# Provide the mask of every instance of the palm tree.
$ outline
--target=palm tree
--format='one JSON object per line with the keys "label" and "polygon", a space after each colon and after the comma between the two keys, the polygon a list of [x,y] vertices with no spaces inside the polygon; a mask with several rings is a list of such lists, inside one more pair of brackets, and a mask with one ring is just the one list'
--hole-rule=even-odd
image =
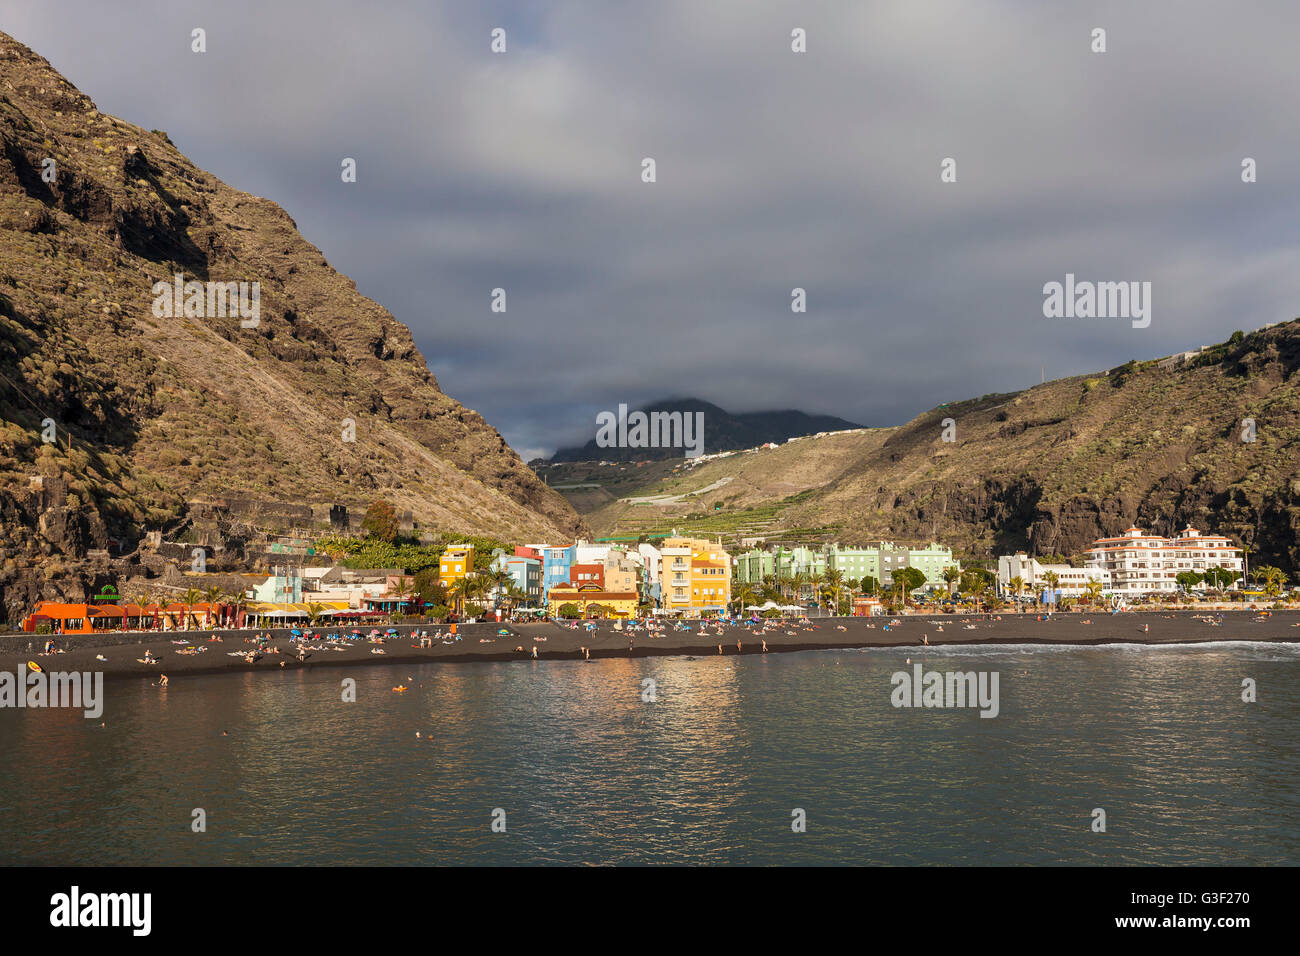
{"label": "palm tree", "polygon": [[956,566],[948,566],[943,569],[942,576],[949,589],[950,597],[953,592],[954,581],[960,583],[961,572]]}
{"label": "palm tree", "polygon": [[397,578],[392,587],[390,595],[396,599],[399,613],[405,610],[413,593],[412,586],[412,581],[403,575]]}
{"label": "palm tree", "polygon": [[[1017,599],[1024,590],[1026,586],[1025,580],[1020,576],[1014,576],[1009,579],[1008,584],[1008,588]],[[1019,607],[1019,603],[1017,600],[1017,607]]]}
{"label": "palm tree", "polygon": [[1243,587],[1246,586],[1249,576],[1248,556],[1252,553],[1256,550],[1250,544],[1243,544],[1241,549],[1243,557]]}
{"label": "palm tree", "polygon": [[807,573],[806,578],[807,583],[811,596],[820,606],[822,585],[826,582],[826,572],[814,570]]}
{"label": "palm tree", "polygon": [[837,616],[840,610],[839,593],[844,581],[844,576],[843,571],[837,568],[833,568],[826,571],[824,577],[826,589],[834,592],[834,612]]}
{"label": "palm tree", "polygon": [[488,573],[485,583],[491,586],[485,589],[495,594],[499,600],[506,593],[508,585],[513,584],[514,580],[513,576],[503,568],[495,568]]}
{"label": "palm tree", "polygon": [[733,598],[737,603],[737,617],[742,616],[746,606],[755,604],[758,600],[759,595],[752,585],[748,584],[740,584],[733,593]]}
{"label": "palm tree", "polygon": [[187,629],[188,622],[192,621],[197,629],[197,620],[194,619],[193,608],[202,601],[203,595],[200,591],[194,588],[188,588],[184,594],[182,600],[186,610],[186,615],[182,623],[182,629]]}
{"label": "palm tree", "polygon": [[512,578],[510,582],[506,587],[504,597],[511,611],[515,610],[520,604],[527,600],[527,593],[523,590],[519,588]]}
{"label": "palm tree", "polygon": [[1096,604],[1101,596],[1105,586],[1099,581],[1093,580],[1089,580],[1085,585],[1085,590],[1088,596],[1090,605]]}
{"label": "palm tree", "polygon": [[134,592],[133,596],[127,603],[133,604],[139,607],[141,612],[137,622],[139,627],[143,630],[144,624],[144,611],[150,600],[148,592],[142,589]]}
{"label": "palm tree", "polygon": [[247,606],[249,602],[247,596],[242,592],[232,592],[228,597],[227,601],[228,605],[231,610],[231,617],[230,626],[236,626],[239,622],[240,614]]}
{"label": "palm tree", "polygon": [[807,576],[803,571],[797,571],[791,577],[791,584],[794,603],[802,605],[804,598],[804,594],[807,583]]}
{"label": "palm tree", "polygon": [[223,588],[215,585],[210,587],[206,591],[206,597],[209,605],[208,618],[209,623],[214,622],[215,612],[215,608],[218,604],[223,603],[226,596]]}
{"label": "palm tree", "polygon": [[314,626],[323,615],[326,609],[324,605],[315,602],[306,604],[309,625]]}
{"label": "palm tree", "polygon": [[1057,598],[1057,585],[1059,582],[1059,575],[1052,571],[1046,571],[1043,576],[1044,581],[1047,585],[1049,590],[1049,605],[1054,605]]}
{"label": "palm tree", "polygon": [[1271,596],[1279,594],[1286,579],[1286,573],[1275,566],[1261,566],[1256,569],[1256,576],[1264,580],[1266,593]]}

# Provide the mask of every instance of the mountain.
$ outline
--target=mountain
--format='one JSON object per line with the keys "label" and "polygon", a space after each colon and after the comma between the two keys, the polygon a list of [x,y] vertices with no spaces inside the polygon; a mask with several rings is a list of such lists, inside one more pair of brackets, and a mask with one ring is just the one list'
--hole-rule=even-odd
{"label": "mountain", "polygon": [[[87,552],[132,550],[147,533],[183,527],[200,502],[205,510],[282,511],[300,523],[336,503],[358,512],[379,497],[408,512],[419,529],[537,539],[570,537],[584,528],[576,513],[525,466],[490,425],[441,391],[406,327],[335,271],[276,203],[237,191],[186,160],[163,131],[147,131],[101,112],[41,57],[0,33],[0,600],[15,619],[39,596],[79,596],[106,576],[84,569]],[[203,283],[250,283],[260,287],[258,324],[200,296],[206,317],[186,316],[182,302],[170,318],[158,297],[176,274]]]}
{"label": "mountain", "polygon": [[[604,480],[596,471],[567,475],[597,507],[584,516],[597,534],[650,534],[669,530],[782,540],[862,542],[879,539],[948,542],[960,556],[984,559],[1015,550],[1078,556],[1099,536],[1115,535],[1134,524],[1167,534],[1186,525],[1227,534],[1256,549],[1250,560],[1300,570],[1300,319],[1268,327],[1168,361],[1134,361],[1105,372],[1056,380],[1021,391],[992,395],[935,408],[900,426],[812,438],[680,468],[639,488],[619,485],[617,501],[602,500],[590,490]],[[944,442],[945,419],[953,419],[955,441]],[[1254,421],[1253,442],[1246,426],[1246,418]]]}
{"label": "mountain", "polygon": [[[855,424],[830,415],[811,415],[795,410],[786,410],[732,414],[709,402],[691,398],[661,400],[641,408],[643,412],[680,412],[686,414],[704,413],[704,450],[706,454],[754,447],[773,442],[782,442],[791,437],[809,435],[824,431],[836,431],[859,428]],[[607,461],[643,461],[683,457],[683,448],[634,448],[600,447],[594,438],[582,446],[559,449],[550,462]]]}

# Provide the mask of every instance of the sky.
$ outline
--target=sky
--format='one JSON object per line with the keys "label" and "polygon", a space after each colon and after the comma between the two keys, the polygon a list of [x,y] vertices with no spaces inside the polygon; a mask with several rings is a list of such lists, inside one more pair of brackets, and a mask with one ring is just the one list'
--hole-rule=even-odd
{"label": "sky", "polygon": [[[185,155],[232,186],[279,202],[332,264],[408,326],[444,391],[485,416],[526,460],[594,437],[597,413],[678,395],[702,398],[735,412],[792,407],[872,425],[897,425],[938,404],[1186,350],[1300,314],[1296,227],[1300,179],[1299,74],[1294,65],[1300,3],[1149,0],[1142,2],[657,0],[653,3],[246,0],[0,0],[0,28],[34,49],[107,112],[167,134]],[[1151,282],[1151,324],[1139,329],[1126,318],[1045,318],[1044,284],[1077,280]],[[357,160],[357,182],[341,182],[342,158]],[[191,52],[192,29],[206,30],[207,53]],[[806,289],[807,312],[792,312],[792,289]],[[806,53],[792,51],[792,30],[806,31]],[[506,52],[491,51],[493,29],[505,30]],[[491,311],[495,288],[506,290],[506,312]],[[1242,182],[1244,159],[1254,159],[1257,182]],[[644,158],[655,159],[655,183],[642,181]],[[955,160],[955,182],[942,179],[943,160]],[[1094,29],[1105,29],[1105,52],[1094,52]]]}

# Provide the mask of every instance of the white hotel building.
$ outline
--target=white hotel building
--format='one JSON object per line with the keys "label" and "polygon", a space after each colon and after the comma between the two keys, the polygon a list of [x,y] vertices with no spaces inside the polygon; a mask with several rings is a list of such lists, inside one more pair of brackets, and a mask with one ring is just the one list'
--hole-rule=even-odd
{"label": "white hotel building", "polygon": [[1110,576],[1110,592],[1122,597],[1135,598],[1159,592],[1170,592],[1179,588],[1175,577],[1182,571],[1204,572],[1213,567],[1221,567],[1240,577],[1243,573],[1242,551],[1224,536],[1203,534],[1189,525],[1175,538],[1166,538],[1148,534],[1135,527],[1129,528],[1122,537],[1098,539],[1089,551],[1088,566],[1105,570]]}
{"label": "white hotel building", "polygon": [[1006,592],[1012,579],[1020,578],[1030,594],[1035,595],[1047,589],[1046,573],[1051,572],[1057,575],[1056,597],[1079,597],[1086,593],[1089,582],[1101,583],[1105,592],[1110,590],[1110,576],[1104,569],[1090,566],[1078,568],[1067,565],[1041,564],[1035,559],[1027,556],[1024,552],[999,557],[998,568],[999,586]]}

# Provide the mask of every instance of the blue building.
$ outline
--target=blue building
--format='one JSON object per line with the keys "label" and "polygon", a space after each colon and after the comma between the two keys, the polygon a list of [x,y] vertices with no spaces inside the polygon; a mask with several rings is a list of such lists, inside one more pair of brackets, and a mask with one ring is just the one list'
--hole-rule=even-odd
{"label": "blue building", "polygon": [[542,577],[542,596],[544,601],[548,598],[551,587],[558,584],[568,584],[570,575],[570,570],[576,558],[576,544],[565,547],[555,547],[547,546],[542,549],[543,558]]}
{"label": "blue building", "polygon": [[510,575],[515,587],[526,595],[525,606],[538,607],[542,605],[542,561],[534,557],[517,554],[513,556],[507,555],[499,549],[495,554],[492,568],[505,570]]}

